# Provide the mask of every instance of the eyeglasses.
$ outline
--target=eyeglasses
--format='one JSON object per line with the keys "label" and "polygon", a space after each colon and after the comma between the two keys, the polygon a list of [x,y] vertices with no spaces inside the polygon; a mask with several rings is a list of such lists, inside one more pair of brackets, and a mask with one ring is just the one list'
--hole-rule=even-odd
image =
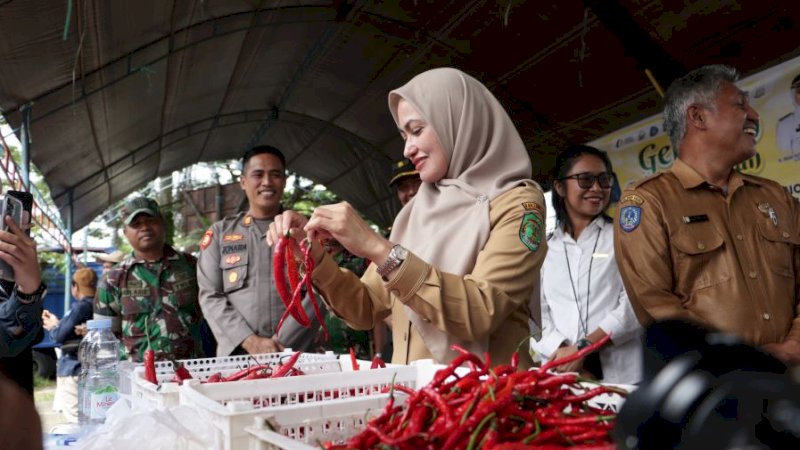
{"label": "eyeglasses", "polygon": [[595,183],[597,181],[602,189],[607,189],[611,187],[614,181],[614,174],[606,172],[596,175],[586,172],[567,176],[560,179],[560,181],[568,179],[576,179],[579,186],[583,189],[590,189]]}

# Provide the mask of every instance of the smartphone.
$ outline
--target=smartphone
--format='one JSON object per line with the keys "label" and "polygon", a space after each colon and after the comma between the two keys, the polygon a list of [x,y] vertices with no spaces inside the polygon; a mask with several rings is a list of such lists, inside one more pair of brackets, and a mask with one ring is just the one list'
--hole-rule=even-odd
{"label": "smartphone", "polygon": [[[24,208],[21,200],[12,195],[7,194],[0,197],[0,215],[3,219],[0,224],[0,228],[4,231],[10,231],[8,226],[5,222],[5,217],[10,216],[15,223],[22,224],[23,220]],[[2,260],[0,260],[0,279],[11,281],[15,281],[13,268],[9,264]],[[29,212],[27,217],[30,217]]]}
{"label": "smartphone", "polygon": [[[21,221],[16,222],[21,225],[25,225],[31,223],[32,217],[33,197],[30,193],[22,191],[9,190],[5,195],[13,197],[21,201],[22,206],[22,210]],[[26,235],[30,236],[30,227],[26,231]]]}

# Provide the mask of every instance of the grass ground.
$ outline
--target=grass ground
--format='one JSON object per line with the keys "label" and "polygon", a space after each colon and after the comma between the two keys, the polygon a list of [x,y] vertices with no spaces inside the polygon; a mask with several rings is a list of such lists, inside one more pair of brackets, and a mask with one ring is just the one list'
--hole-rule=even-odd
{"label": "grass ground", "polygon": [[46,433],[56,425],[65,422],[64,416],[59,412],[53,411],[53,402],[55,394],[56,383],[56,379],[47,379],[36,376],[34,379],[34,399],[37,411],[39,413],[42,424],[42,430]]}

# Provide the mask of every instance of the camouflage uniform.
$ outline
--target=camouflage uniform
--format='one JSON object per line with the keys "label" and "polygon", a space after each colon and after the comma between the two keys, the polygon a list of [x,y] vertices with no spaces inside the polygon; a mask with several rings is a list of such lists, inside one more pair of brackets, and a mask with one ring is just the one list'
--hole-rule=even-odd
{"label": "camouflage uniform", "polygon": [[95,301],[95,314],[104,316],[121,317],[122,339],[128,358],[136,362],[142,362],[144,352],[148,347],[148,333],[151,347],[155,352],[157,359],[173,359],[195,358],[201,356],[200,343],[200,325],[202,317],[198,299],[198,288],[196,278],[196,259],[189,254],[176,252],[172,247],[165,245],[164,254],[159,261],[144,261],[131,254],[103,276]]}
{"label": "camouflage uniform", "polygon": [[[328,343],[323,344],[325,350],[331,350],[340,354],[349,352],[350,347],[353,347],[358,358],[367,360],[371,359],[372,347],[370,340],[370,332],[362,330],[355,330],[347,326],[343,320],[328,312],[325,320],[327,328],[329,332],[330,338]],[[332,257],[338,266],[349,270],[360,277],[366,269],[368,262],[364,259],[351,254],[347,250],[343,250]]]}

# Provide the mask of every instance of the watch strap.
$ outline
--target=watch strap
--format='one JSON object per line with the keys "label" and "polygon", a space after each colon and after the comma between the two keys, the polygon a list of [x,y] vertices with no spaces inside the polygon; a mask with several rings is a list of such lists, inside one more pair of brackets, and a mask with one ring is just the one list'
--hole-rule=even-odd
{"label": "watch strap", "polygon": [[27,304],[33,303],[41,299],[44,295],[46,291],[46,286],[44,282],[41,282],[38,288],[34,292],[27,294],[20,291],[17,285],[15,288],[16,298],[21,302]]}
{"label": "watch strap", "polygon": [[390,251],[386,260],[376,270],[379,275],[384,278],[400,265],[401,265],[404,260],[397,257],[397,249],[400,245],[394,245]]}

